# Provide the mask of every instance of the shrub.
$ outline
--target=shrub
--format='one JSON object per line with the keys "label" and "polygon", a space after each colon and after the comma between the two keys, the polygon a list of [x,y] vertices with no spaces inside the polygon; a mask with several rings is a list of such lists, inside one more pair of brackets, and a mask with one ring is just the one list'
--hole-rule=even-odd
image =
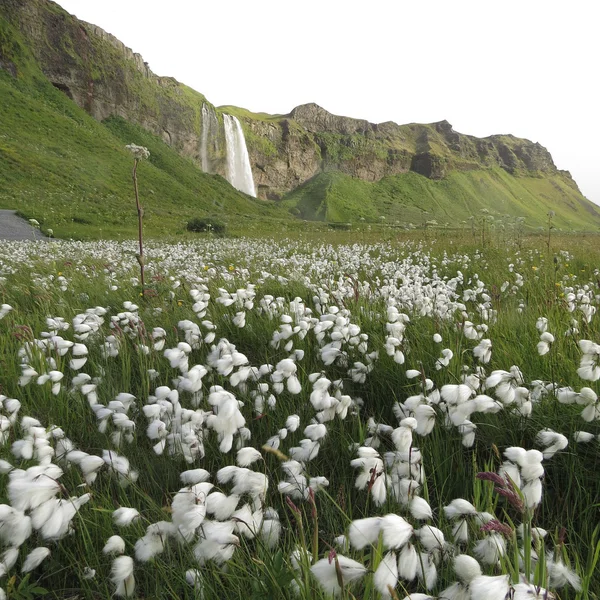
{"label": "shrub", "polygon": [[347,231],[351,229],[352,225],[351,223],[337,222],[328,222],[328,227],[334,230],[338,230]]}
{"label": "shrub", "polygon": [[187,223],[187,230],[194,232],[213,232],[219,234],[224,234],[226,229],[226,224],[216,219],[209,217],[204,218],[194,218]]}

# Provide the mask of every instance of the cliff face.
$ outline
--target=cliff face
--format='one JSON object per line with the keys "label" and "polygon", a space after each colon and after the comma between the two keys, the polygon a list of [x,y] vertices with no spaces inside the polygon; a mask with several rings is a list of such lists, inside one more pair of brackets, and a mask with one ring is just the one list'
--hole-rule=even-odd
{"label": "cliff face", "polygon": [[[200,166],[209,164],[211,172],[226,175],[225,146],[223,135],[222,114],[226,112],[238,117],[244,129],[258,197],[277,200],[318,173],[336,171],[370,182],[411,171],[435,180],[444,178],[451,172],[499,167],[514,175],[556,174],[557,170],[549,153],[540,145],[508,135],[480,139],[455,132],[449,123],[398,125],[392,122],[374,124],[367,121],[333,115],[315,104],[302,105],[283,116],[256,115],[233,107],[214,109],[202,95],[171,78],[155,76],[141,56],[98,27],[78,20],[49,0],[0,0],[3,14],[24,36],[45,76],[56,86],[99,121],[116,114],[159,136],[181,154],[192,159]],[[4,46],[0,46],[0,68],[18,77],[18,70]],[[203,142],[203,106],[215,125],[210,143]]]}
{"label": "cliff face", "polygon": [[485,168],[500,167],[514,175],[552,173],[558,172],[549,153],[542,145],[510,136],[493,136],[481,139],[455,132],[447,121],[426,125],[418,124],[400,125],[390,122],[375,124],[362,120],[333,115],[314,103],[297,107],[276,123],[244,119],[245,126],[259,138],[268,138],[275,150],[267,153],[261,144],[253,144],[251,135],[248,143],[257,181],[274,196],[293,188],[303,181],[320,172],[337,171],[372,183],[385,177],[413,171],[431,179],[441,179],[454,169],[463,171]]}
{"label": "cliff face", "polygon": [[52,2],[45,0],[0,0],[5,15],[22,33],[44,74],[54,86],[61,90],[96,119],[101,120],[114,115],[120,116],[143,127],[162,138],[184,155],[198,159],[198,138],[201,128],[200,110],[204,97],[180,84],[172,78],[156,76],[139,55],[99,27],[78,20]]}

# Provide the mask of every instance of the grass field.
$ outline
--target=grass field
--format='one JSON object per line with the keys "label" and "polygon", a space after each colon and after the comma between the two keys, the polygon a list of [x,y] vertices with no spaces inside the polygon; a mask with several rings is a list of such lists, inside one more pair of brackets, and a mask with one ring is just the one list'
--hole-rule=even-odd
{"label": "grass field", "polygon": [[9,598],[107,598],[113,595],[143,598],[391,598],[503,599],[508,598],[598,598],[600,464],[598,460],[600,351],[596,308],[600,299],[597,238],[559,238],[487,239],[485,247],[470,235],[372,241],[367,230],[362,241],[352,232],[320,233],[321,239],[215,238],[208,235],[176,244],[150,242],[147,247],[147,288],[142,294],[134,242],[0,242],[0,494],[1,586]]}

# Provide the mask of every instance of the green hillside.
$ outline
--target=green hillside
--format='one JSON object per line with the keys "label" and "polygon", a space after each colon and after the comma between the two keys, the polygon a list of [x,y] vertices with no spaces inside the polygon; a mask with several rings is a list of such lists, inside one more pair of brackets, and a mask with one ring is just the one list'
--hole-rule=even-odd
{"label": "green hillside", "polygon": [[452,171],[442,180],[433,180],[412,172],[385,178],[375,183],[370,183],[336,172],[323,173],[314,177],[285,196],[282,203],[292,214],[306,220],[329,221],[375,221],[384,219],[389,222],[412,223],[417,226],[434,219],[439,224],[458,225],[472,216],[479,217],[483,208],[494,216],[524,217],[526,226],[533,227],[544,226],[547,222],[547,213],[551,210],[555,211],[554,225],[561,228],[595,230],[600,222],[600,210],[583,198],[573,183],[572,187],[562,175],[539,177],[513,177],[500,168],[468,171]]}
{"label": "green hillside", "polygon": [[196,216],[217,215],[235,220],[273,216],[277,215],[277,207],[239,193],[220,176],[204,174],[190,161],[180,156],[158,138],[136,126],[116,117],[99,124],[58,91],[42,86],[39,94],[32,96],[28,89],[17,89],[0,71],[0,99],[4,124],[0,138],[0,207],[17,209],[28,216],[34,217],[61,237],[116,237],[133,235],[137,226],[133,202],[131,176],[132,158],[124,146],[129,143],[147,146],[151,153],[150,160],[139,167],[139,184],[145,210],[145,228],[150,235],[171,234],[183,229],[187,220]]}
{"label": "green hillside", "polygon": [[[4,0],[0,23],[0,208],[16,209],[52,229],[57,237],[85,238],[132,237],[138,230],[131,181],[132,158],[124,146],[131,143],[148,147],[152,155],[138,169],[146,233],[154,238],[180,234],[193,217],[215,216],[226,221],[232,232],[307,227],[299,219],[317,222],[379,222],[419,226],[431,221],[456,227],[481,216],[483,208],[496,217],[524,217],[528,228],[545,226],[549,210],[556,212],[555,225],[564,229],[599,230],[600,209],[584,198],[567,172],[557,170],[548,151],[540,145],[511,136],[492,136],[482,139],[456,133],[447,121],[427,125],[384,123],[376,125],[360,120],[335,116],[313,103],[297,107],[288,115],[269,115],[229,106],[214,109],[203,95],[168,77],[155,77],[140,57],[104,31],[82,23],[49,0]],[[235,190],[222,176],[203,173],[195,163],[203,130],[202,107],[205,103],[221,126],[211,141],[210,169],[222,174],[227,172],[222,112],[237,116],[243,126],[258,193],[269,200],[255,199]]]}
{"label": "green hillside", "polygon": [[35,217],[46,228],[52,228],[57,237],[89,238],[134,236],[137,225],[131,178],[132,158],[124,145],[132,143],[149,147],[151,159],[139,167],[139,186],[145,213],[145,229],[150,236],[161,236],[181,232],[190,218],[217,215],[233,224],[276,217],[281,211],[276,206],[240,193],[220,176],[205,174],[188,159],[182,157],[156,136],[119,118],[111,118],[100,124],[44,78],[17,32],[0,16],[0,44],[6,54],[8,44],[16,63],[17,77],[0,69],[0,105],[2,109],[0,136],[0,208],[16,209],[28,217]]}

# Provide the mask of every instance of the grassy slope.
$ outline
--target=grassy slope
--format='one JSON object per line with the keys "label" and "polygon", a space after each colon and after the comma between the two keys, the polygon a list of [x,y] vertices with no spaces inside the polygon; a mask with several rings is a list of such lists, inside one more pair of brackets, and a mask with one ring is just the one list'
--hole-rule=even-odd
{"label": "grassy slope", "polygon": [[19,34],[9,23],[0,17],[0,43],[6,54],[7,43],[18,68],[18,76],[14,78],[0,69],[0,104],[2,108],[2,128],[0,132],[0,207],[18,209],[27,216],[37,218],[45,228],[52,228],[57,236],[80,238],[133,236],[137,226],[131,180],[132,157],[123,147],[129,142],[147,146],[151,153],[150,161],[141,165],[138,171],[141,197],[145,210],[145,228],[148,235],[161,236],[183,231],[186,221],[195,216],[217,215],[233,225],[251,220],[261,221],[280,214],[278,208],[238,192],[221,177],[204,174],[190,161],[180,156],[157,137],[118,118],[98,123],[44,78]]}
{"label": "grassy slope", "polygon": [[96,122],[55,89],[44,89],[38,98],[16,88],[5,75],[0,75],[0,99],[3,109],[3,129],[0,142],[0,207],[14,208],[43,222],[60,236],[78,237],[131,235],[136,227],[132,194],[131,175],[132,159],[124,147],[126,143],[135,143],[147,146],[151,152],[150,161],[139,168],[140,191],[146,211],[145,224],[148,233],[155,235],[175,233],[192,217],[213,214],[232,218],[259,217],[277,213],[276,208],[239,193],[220,177],[204,174],[189,161],[179,156],[157,137],[120,119],[111,119],[104,125]]}
{"label": "grassy slope", "polygon": [[[14,26],[0,16],[0,56],[11,56],[19,74],[16,79],[0,69],[0,100],[2,107],[2,129],[0,133],[0,208],[15,208],[53,229],[57,236],[78,238],[131,236],[137,231],[130,173],[132,160],[122,146],[131,142],[147,146],[151,152],[150,161],[139,168],[140,190],[146,211],[145,225],[148,235],[161,236],[180,233],[191,216],[215,215],[229,220],[231,230],[272,229],[272,218],[293,227],[289,213],[311,221],[376,221],[383,216],[387,221],[419,224],[432,219],[442,223],[458,224],[487,207],[496,215],[526,216],[529,226],[544,225],[547,210],[555,210],[557,227],[594,230],[600,222],[600,215],[563,176],[540,178],[511,176],[499,169],[453,172],[442,181],[433,181],[413,173],[387,178],[374,184],[333,172],[319,175],[288,194],[281,206],[258,201],[239,193],[219,177],[206,175],[153,135],[140,128],[115,118],[101,125],[50,84],[42,74],[24,39]],[[218,109],[238,116],[270,121],[280,118],[229,106]],[[361,137],[351,152],[378,153],[378,144]],[[403,141],[411,148],[416,144],[417,125],[406,125]],[[137,71],[129,78],[140,84],[139,95],[152,107],[157,101],[150,98]],[[439,134],[429,126],[429,150],[436,151]],[[112,47],[98,52],[98,56],[112,56]],[[201,96],[183,85],[181,90]],[[332,138],[332,149],[340,145]],[[264,153],[277,152],[269,146]]]}
{"label": "grassy slope", "polygon": [[570,229],[597,229],[600,219],[600,211],[589,204],[574,187],[569,186],[568,180],[558,175],[542,178],[512,176],[500,169],[451,172],[444,180],[435,181],[411,172],[370,183],[338,173],[326,173],[318,175],[286,196],[282,203],[288,210],[304,219],[338,221],[375,220],[382,216],[389,221],[413,222],[416,226],[434,218],[439,223],[458,224],[480,214],[480,210],[486,208],[495,216],[509,215],[525,217],[528,226],[544,226],[547,211],[555,210],[554,224],[558,227]]}

